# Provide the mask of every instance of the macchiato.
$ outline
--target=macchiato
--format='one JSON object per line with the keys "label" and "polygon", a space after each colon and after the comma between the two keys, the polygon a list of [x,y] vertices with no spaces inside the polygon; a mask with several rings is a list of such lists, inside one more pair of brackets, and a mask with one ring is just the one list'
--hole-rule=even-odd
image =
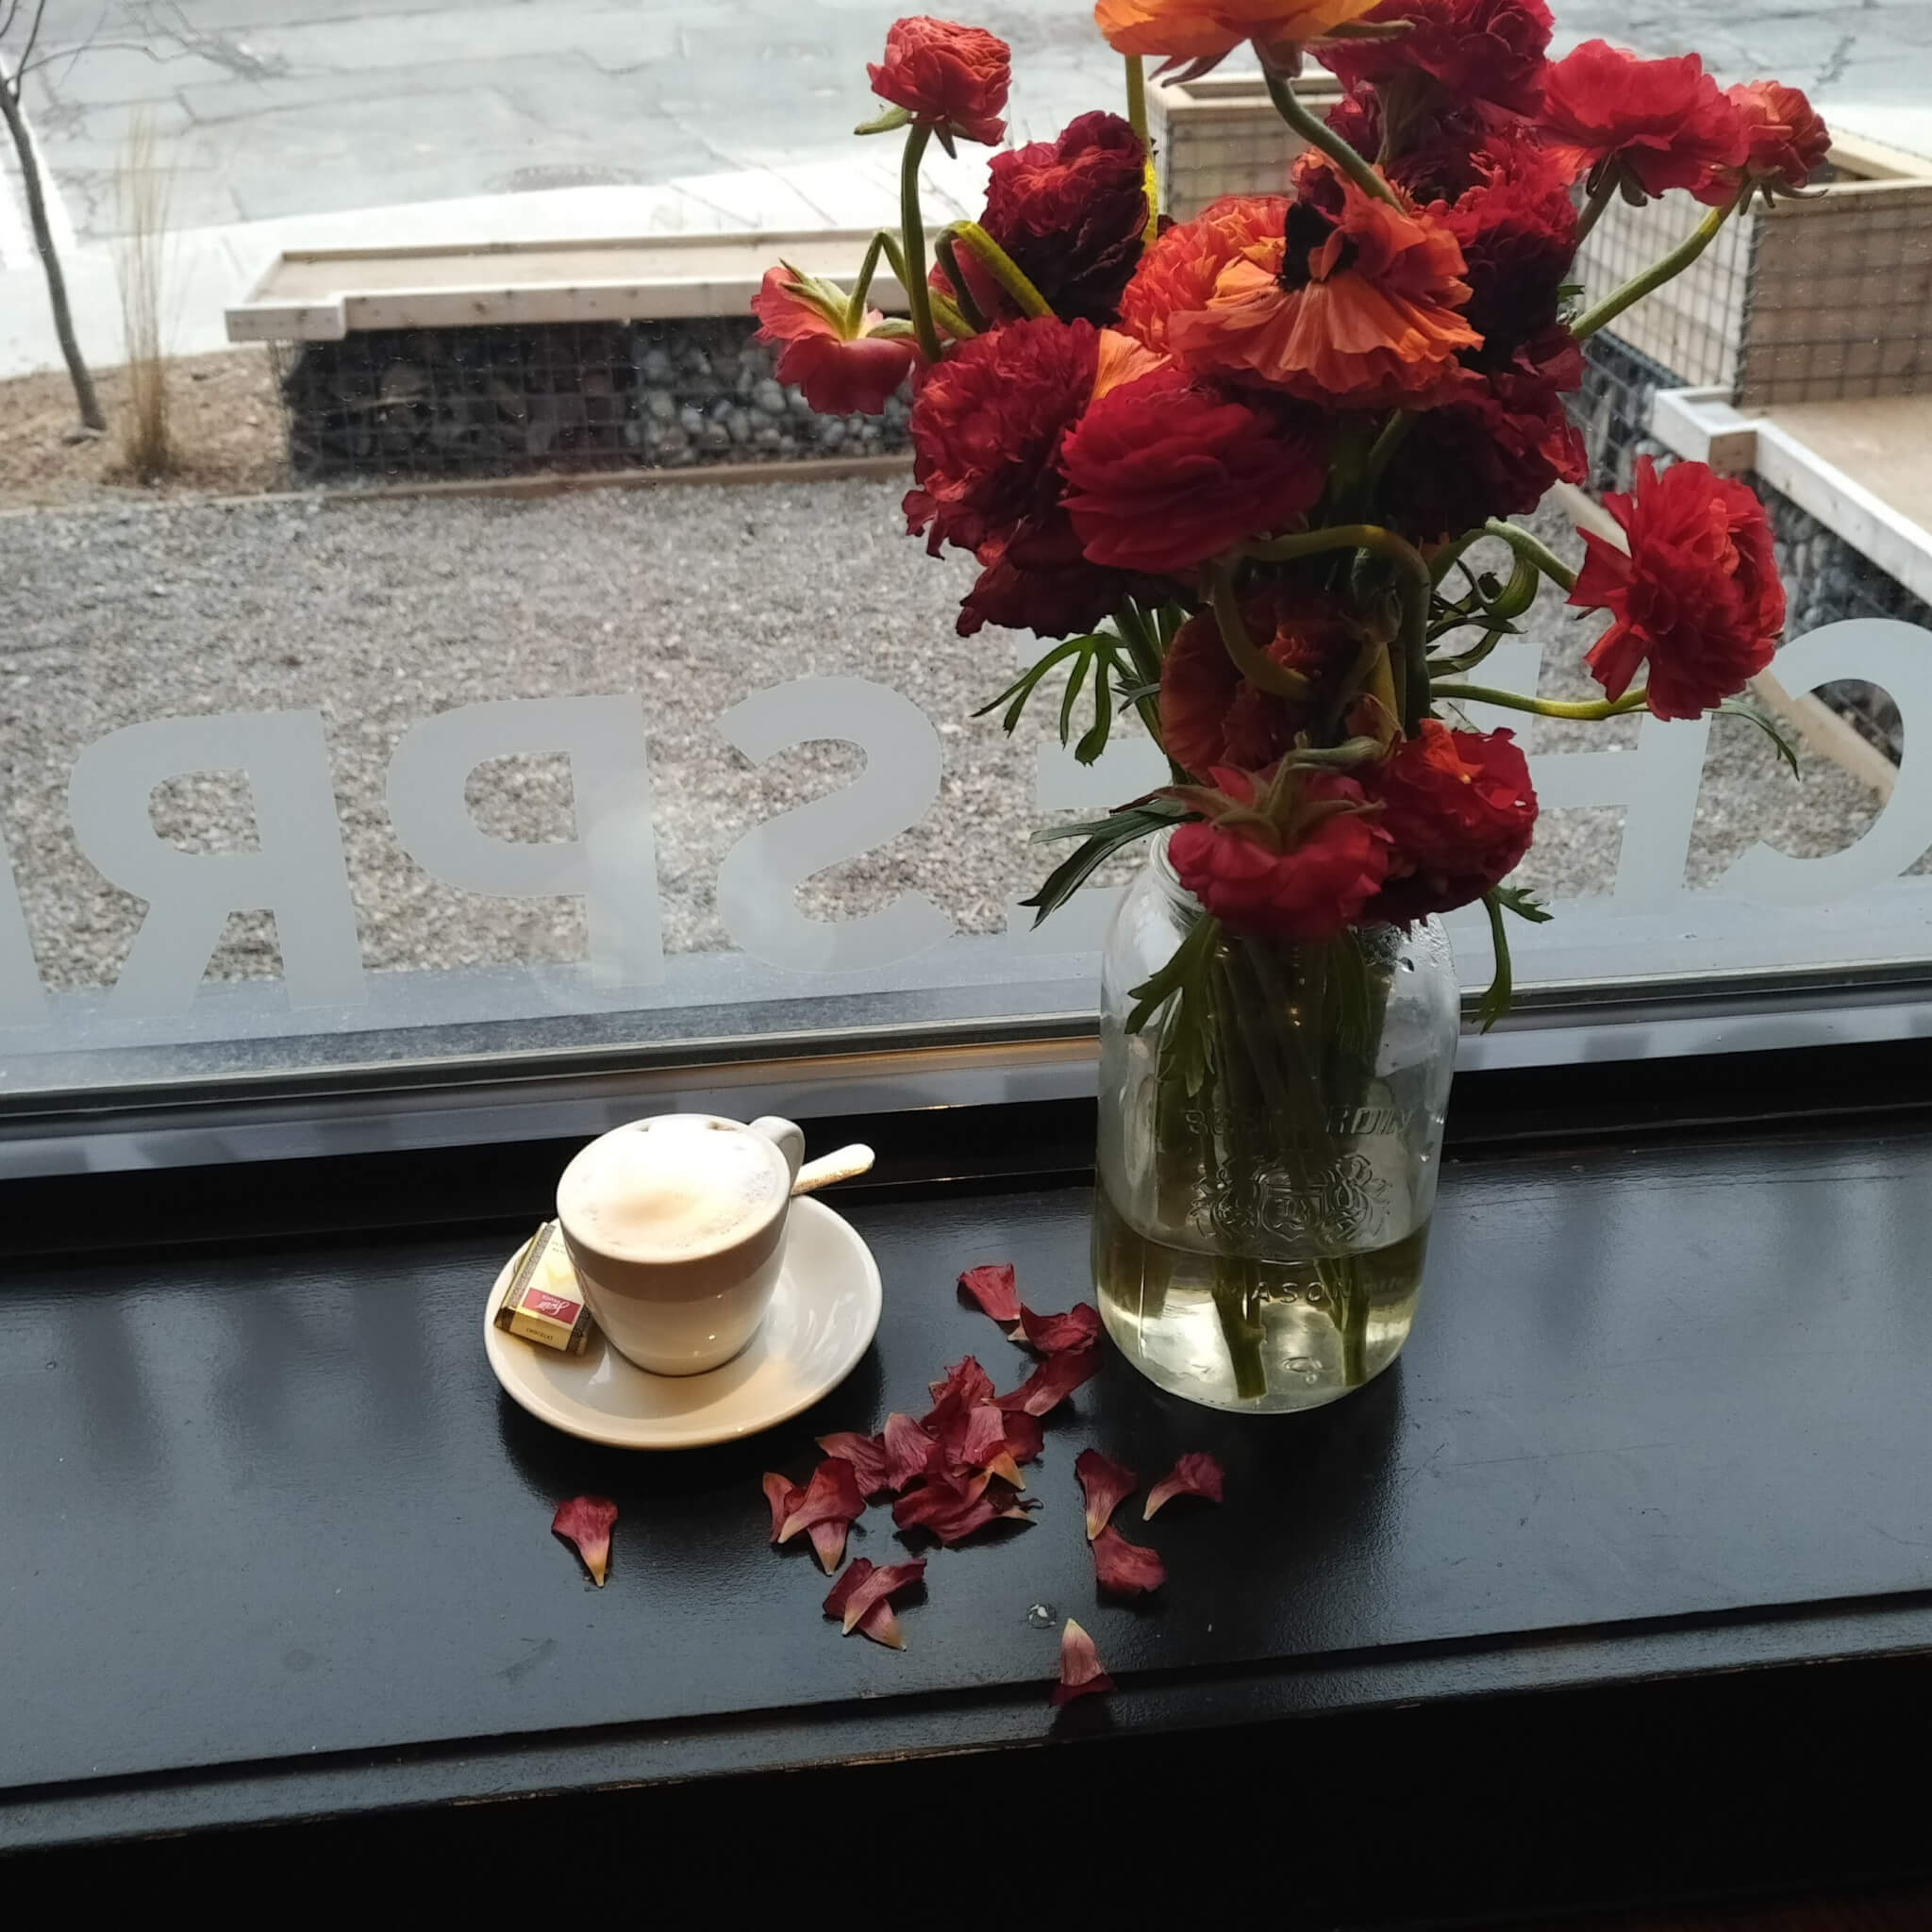
{"label": "macchiato", "polygon": [[583,1241],[616,1259],[663,1263],[694,1259],[729,1246],[769,1220],[789,1191],[790,1178],[783,1155],[770,1140],[745,1127],[697,1116],[667,1115],[620,1129],[592,1143],[571,1164],[558,1196],[560,1214]]}

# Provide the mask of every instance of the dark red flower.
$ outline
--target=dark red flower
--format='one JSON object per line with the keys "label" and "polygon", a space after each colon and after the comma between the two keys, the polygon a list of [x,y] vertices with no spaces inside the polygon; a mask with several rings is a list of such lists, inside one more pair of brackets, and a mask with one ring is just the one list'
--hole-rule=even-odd
{"label": "dark red flower", "polygon": [[1371,775],[1368,789],[1384,806],[1382,823],[1393,844],[1388,879],[1366,916],[1403,924],[1471,904],[1514,871],[1529,849],[1539,808],[1525,758],[1508,729],[1487,734],[1452,729],[1430,718]]}
{"label": "dark red flower", "polygon": [[1075,1458],[1074,1473],[1081,1489],[1085,1505],[1086,1534],[1091,1542],[1106,1529],[1113,1512],[1138,1485],[1138,1477],[1132,1470],[1090,1447]]}
{"label": "dark red flower", "polygon": [[1614,622],[1587,657],[1591,669],[1611,698],[1622,696],[1647,660],[1648,708],[1660,719],[1695,717],[1739,692],[1772,661],[1787,608],[1765,509],[1747,487],[1697,462],[1679,462],[1660,473],[1647,456],[1638,460],[1634,492],[1607,494],[1603,505],[1627,534],[1628,555],[1591,531],[1583,534],[1587,557],[1569,602],[1582,608],[1607,608]]}
{"label": "dark red flower", "polygon": [[1284,532],[1297,525],[1321,493],[1327,475],[1322,425],[1313,412],[1248,405],[1171,366],[1117,388],[1091,408],[1062,443],[1061,466],[1069,486],[1065,503],[1091,562],[1158,575],[1186,572],[1249,538]]}
{"label": "dark red flower", "polygon": [[1172,1472],[1150,1491],[1143,1510],[1143,1521],[1150,1521],[1166,1503],[1179,1496],[1194,1496],[1218,1504],[1224,1500],[1224,1471],[1212,1454],[1194,1452],[1180,1457]]}
{"label": "dark red flower", "polygon": [[1031,1517],[1019,1504],[1011,1484],[986,1472],[971,1474],[938,1472],[906,1491],[893,1505],[893,1524],[901,1529],[923,1528],[943,1545],[954,1545],[996,1521],[1010,1520],[1030,1524]]}
{"label": "dark red flower", "polygon": [[915,458],[915,487],[904,503],[912,534],[927,533],[932,555],[944,544],[972,550],[983,574],[965,602],[958,629],[968,636],[989,623],[1056,637],[1089,630],[1112,612],[1135,580],[1089,562],[1064,505],[1058,461],[1063,440],[1092,397],[1101,364],[1101,334],[1088,323],[1038,318],[1013,324],[968,341],[924,375],[909,423]]}
{"label": "dark red flower", "polygon": [[1171,836],[1168,855],[1180,884],[1235,933],[1295,942],[1333,938],[1357,918],[1381,885],[1390,862],[1390,836],[1369,812],[1363,789],[1353,778],[1324,773],[1301,775],[1287,789],[1274,812],[1264,809],[1269,777],[1221,767],[1212,774],[1218,791],[1185,795],[1211,817],[1179,825]]}
{"label": "dark red flower", "polygon": [[1429,211],[1456,238],[1462,250],[1470,296],[1465,311],[1469,323],[1483,338],[1481,348],[1464,353],[1464,361],[1479,369],[1506,363],[1521,344],[1555,325],[1575,250],[1576,215],[1563,174],[1542,147],[1519,133],[1498,132],[1487,135],[1467,160],[1474,178],[1459,192],[1431,207]]}
{"label": "dark red flower", "polygon": [[801,1531],[807,1531],[824,1574],[834,1573],[842,1557],[847,1528],[864,1511],[864,1500],[853,1464],[840,1457],[829,1457],[819,1464],[806,1487],[791,1486],[781,1476],[768,1472],[762,1482],[773,1514],[772,1542],[782,1545]]}
{"label": "dark red flower", "polygon": [[1120,328],[1156,351],[1168,352],[1168,319],[1175,313],[1206,308],[1224,268],[1246,248],[1268,245],[1281,234],[1291,202],[1285,195],[1224,196],[1188,222],[1171,226],[1145,251],[1122,299]]}
{"label": "dark red flower", "polygon": [[1726,98],[1737,110],[1745,129],[1748,149],[1740,166],[1715,168],[1691,191],[1698,200],[1719,207],[1731,200],[1747,181],[1762,190],[1766,198],[1803,190],[1828,155],[1831,140],[1828,128],[1801,91],[1774,81],[1758,81],[1728,89]]}
{"label": "dark red flower", "polygon": [[1105,1526],[1091,1540],[1091,1546],[1097,1581],[1103,1589],[1123,1595],[1141,1594],[1156,1590],[1167,1579],[1164,1565],[1157,1551],[1126,1541],[1116,1529]]}
{"label": "dark red flower", "polygon": [[1003,116],[1010,86],[1010,51],[1008,44],[983,29],[925,17],[901,18],[889,29],[884,62],[867,67],[874,93],[907,111],[918,122],[952,136],[996,146],[1006,133]]}
{"label": "dark red flower", "polygon": [[1391,83],[1404,75],[1420,74],[1456,103],[1482,101],[1523,114],[1534,114],[1541,100],[1541,76],[1554,20],[1542,0],[1386,0],[1362,18],[1369,25],[1408,22],[1408,31],[1391,39],[1335,40],[1314,49],[1318,59],[1350,86]]}
{"label": "dark red flower", "polygon": [[1000,1408],[1020,1411],[1034,1418],[1043,1416],[1099,1371],[1100,1361],[1097,1344],[1066,1348],[1046,1356],[1026,1381],[1009,1394],[997,1398]]}
{"label": "dark red flower", "polygon": [[618,1515],[617,1506],[606,1497],[584,1495],[565,1501],[555,1511],[551,1527],[553,1534],[574,1544],[594,1584],[600,1588],[606,1583],[611,1531]]}
{"label": "dark red flower", "polygon": [[768,270],[752,306],[761,324],[756,341],[785,346],[774,370],[778,381],[800,388],[813,409],[825,415],[877,414],[921,360],[919,348],[910,336],[876,333],[888,325],[879,310],[865,310],[856,335],[849,335],[842,306],[813,299],[812,290],[823,286],[782,265]]}
{"label": "dark red flower", "polygon": [[1050,1702],[1058,1707],[1084,1695],[1110,1693],[1116,1687],[1100,1663],[1093,1641],[1077,1622],[1069,1617],[1062,1629],[1059,1677],[1051,1693]]}
{"label": "dark red flower", "polygon": [[960,1291],[970,1297],[985,1315],[1002,1325],[1009,1327],[1020,1320],[1020,1309],[1015,1271],[1011,1264],[986,1264],[964,1271],[958,1280]]}
{"label": "dark red flower", "polygon": [[889,1599],[891,1595],[922,1580],[926,1566],[924,1557],[877,1568],[865,1558],[855,1558],[839,1578],[824,1603],[824,1615],[841,1620],[843,1633],[850,1636],[855,1629],[873,1641],[895,1649],[905,1648]]}
{"label": "dark red flower", "polygon": [[1041,1315],[1023,1307],[1021,1313],[1021,1329],[1027,1343],[1044,1356],[1087,1346],[1097,1341],[1102,1325],[1097,1308],[1090,1303],[1079,1303],[1066,1312]]}
{"label": "dark red flower", "polygon": [[[1110,113],[1093,112],[1075,118],[1055,141],[1038,142],[997,155],[991,163],[987,201],[980,224],[1035,286],[1057,317],[1103,325],[1114,322],[1124,291],[1141,255],[1147,220],[1147,152],[1128,123]],[[1004,303],[987,313],[997,320],[1014,312]],[[988,292],[975,278],[975,297]]]}
{"label": "dark red flower", "polygon": [[1322,591],[1271,585],[1242,597],[1241,615],[1249,639],[1275,664],[1307,678],[1312,693],[1306,703],[1265,692],[1241,675],[1225,648],[1217,619],[1210,610],[1192,616],[1177,630],[1163,662],[1158,706],[1163,747],[1185,770],[1205,780],[1216,766],[1257,771],[1273,765],[1315,719],[1323,688],[1349,670],[1360,643],[1355,625],[1341,601]]}
{"label": "dark red flower", "polygon": [[1698,187],[1711,170],[1738,166],[1744,160],[1749,144],[1743,117],[1717,88],[1696,54],[1650,60],[1593,39],[1547,69],[1541,123],[1548,146],[1573,180],[1588,174],[1593,189],[1603,169],[1615,168],[1624,185],[1641,195],[1657,197],[1672,189]]}

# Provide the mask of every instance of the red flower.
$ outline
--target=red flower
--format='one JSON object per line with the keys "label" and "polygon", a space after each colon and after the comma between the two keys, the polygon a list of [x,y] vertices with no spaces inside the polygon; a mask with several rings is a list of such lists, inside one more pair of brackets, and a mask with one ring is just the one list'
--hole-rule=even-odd
{"label": "red flower", "polygon": [[1169,65],[1191,63],[1199,71],[1215,65],[1249,40],[1259,49],[1280,53],[1315,40],[1369,10],[1375,0],[1097,0],[1095,18],[1109,44],[1120,54],[1162,56]]}
{"label": "red flower", "polygon": [[1010,86],[1010,51],[1007,44],[986,30],[924,17],[909,17],[896,22],[889,30],[884,62],[867,67],[874,92],[949,139],[954,136],[997,146],[1005,135],[1004,112]]}
{"label": "red flower", "polygon": [[1351,778],[1318,772],[1289,785],[1276,810],[1264,809],[1271,774],[1254,774],[1224,768],[1212,773],[1219,792],[1182,794],[1211,816],[1181,824],[1170,835],[1169,858],[1181,884],[1233,932],[1289,942],[1331,939],[1357,919],[1381,885],[1391,858],[1389,834],[1369,812],[1362,787]]}
{"label": "red flower", "polygon": [[1170,366],[1117,389],[1090,408],[1063,443],[1060,464],[1069,485],[1066,506],[1091,562],[1160,575],[1190,570],[1247,538],[1282,531],[1298,523],[1318,498],[1325,481],[1325,461],[1315,422],[1266,412],[1195,382],[1186,372]]}
{"label": "red flower", "polygon": [[752,306],[762,325],[756,339],[762,343],[786,345],[774,371],[779,381],[801,388],[812,408],[825,415],[877,414],[921,359],[916,342],[908,336],[877,334],[886,320],[878,310],[865,310],[857,335],[847,336],[843,305],[824,299],[824,286],[783,265],[768,270]]}
{"label": "red flower", "polygon": [[1649,60],[1593,39],[1547,70],[1541,125],[1553,154],[1573,180],[1588,172],[1594,190],[1603,169],[1616,168],[1625,187],[1643,196],[1658,196],[1672,189],[1698,187],[1712,169],[1736,167],[1744,160],[1748,145],[1743,116],[1720,92],[1696,55]]}
{"label": "red flower", "polygon": [[[1141,258],[1147,218],[1146,150],[1129,124],[1111,113],[1093,112],[1077,117],[1055,141],[1039,142],[995,156],[991,165],[987,201],[980,224],[1034,284],[1057,317],[1103,325],[1114,321],[1124,291]],[[974,297],[983,293],[975,277]]]}
{"label": "red flower", "polygon": [[[1186,770],[1204,779],[1219,765],[1252,771],[1271,767],[1312,721],[1315,708],[1265,692],[1242,677],[1226,651],[1214,613],[1206,610],[1187,620],[1173,640],[1162,667],[1159,716],[1164,749]],[[1307,677],[1316,690],[1349,667],[1357,652],[1359,637],[1342,604],[1323,592],[1269,586],[1242,598],[1241,612],[1248,638],[1279,666]]]}
{"label": "red flower", "polygon": [[1192,220],[1169,228],[1142,256],[1121,303],[1120,328],[1155,350],[1165,354],[1168,348],[1168,321],[1174,313],[1206,308],[1223,269],[1250,246],[1266,245],[1281,233],[1291,202],[1285,195],[1228,196],[1215,201]]}
{"label": "red flower", "polygon": [[1409,31],[1388,40],[1347,40],[1325,43],[1316,57],[1350,87],[1391,82],[1407,72],[1424,74],[1445,94],[1459,102],[1483,101],[1522,114],[1533,114],[1541,104],[1542,70],[1554,21],[1544,0],[1385,0],[1364,18],[1367,24],[1409,23]]}
{"label": "red flower", "polygon": [[1728,203],[1747,181],[1762,190],[1767,200],[1785,191],[1800,192],[1827,157],[1832,141],[1828,129],[1802,92],[1774,81],[1759,81],[1729,89],[1726,97],[1742,120],[1748,145],[1741,166],[1715,168],[1691,191],[1697,199],[1716,207]]}
{"label": "red flower", "polygon": [[969,636],[989,622],[1055,637],[1090,629],[1116,608],[1132,580],[1089,562],[1064,505],[1058,463],[1062,441],[1092,397],[1101,364],[1101,334],[1089,323],[1039,317],[969,340],[924,375],[910,423],[916,486],[904,502],[911,532],[929,532],[928,549],[937,556],[942,543],[972,550],[983,573],[965,603],[958,629]]}
{"label": "red flower", "polygon": [[1369,778],[1370,790],[1385,808],[1382,823],[1394,844],[1387,882],[1366,916],[1403,924],[1472,903],[1515,870],[1530,847],[1538,808],[1524,757],[1507,729],[1487,734],[1450,728],[1430,718]]}
{"label": "red flower", "polygon": [[1586,560],[1569,602],[1583,608],[1607,608],[1614,621],[1586,659],[1609,696],[1621,697],[1647,659],[1649,709],[1660,719],[1695,717],[1735,694],[1771,663],[1787,608],[1765,509],[1749,489],[1698,462],[1679,462],[1659,473],[1647,456],[1637,462],[1635,492],[1607,494],[1603,505],[1627,533],[1629,554],[1585,531]]}
{"label": "red flower", "polygon": [[1340,176],[1326,175],[1290,208],[1282,236],[1241,249],[1224,263],[1205,306],[1169,316],[1168,345],[1178,359],[1201,373],[1262,382],[1331,408],[1426,408],[1441,400],[1457,376],[1457,353],[1481,341],[1457,310],[1468,298],[1461,252],[1452,234],[1427,216],[1378,200]]}

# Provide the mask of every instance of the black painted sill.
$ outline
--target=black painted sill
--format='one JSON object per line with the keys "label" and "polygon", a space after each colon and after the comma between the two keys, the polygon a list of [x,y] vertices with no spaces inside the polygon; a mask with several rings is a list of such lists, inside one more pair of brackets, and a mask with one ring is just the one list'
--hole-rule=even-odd
{"label": "black painted sill", "polygon": [[[1276,1424],[1221,1419],[1168,1402],[1115,1361],[1048,1438],[1040,1525],[936,1558],[902,1658],[837,1637],[809,1565],[766,1548],[759,1471],[808,1467],[814,1433],[874,1425],[968,1350],[1009,1385],[1021,1360],[949,1288],[961,1266],[1010,1258],[1043,1307],[1085,1291],[1087,1108],[910,1117],[884,1177],[843,1204],[881,1257],[889,1306],[874,1357],[810,1416],[742,1448],[662,1459],[601,1452],[545,1431],[497,1395],[474,1333],[494,1264],[541,1209],[556,1147],[253,1169],[245,1200],[215,1172],[11,1190],[1,1312],[0,1847],[148,1846],[157,1832],[192,1859],[218,1825],[279,1825],[239,1843],[318,1860],[401,1831],[415,1844],[504,1830],[467,1800],[522,1798],[586,1828],[616,1819],[695,1832],[758,1791],[802,1819],[869,1804],[984,1802],[986,1752],[1017,1753],[1028,1796],[1114,1831],[1150,1785],[1242,1777],[1291,1797],[1306,1770],[1407,1807],[1405,1856],[1378,1855],[1374,1805],[1324,1814],[1332,1851],[1298,1895],[1328,1923],[1556,1908],[1668,1890],[1922,1869],[1918,1794],[1879,1768],[1917,1742],[1932,1677],[1932,1441],[1923,1386],[1932,1353],[1932,1126],[1922,1058],[1594,1070],[1463,1085],[1418,1332],[1396,1371],[1332,1411]],[[1070,1465],[1090,1441],[1155,1473],[1182,1449],[1211,1446],[1229,1467],[1230,1500],[1153,1524],[1173,1578],[1152,1611],[1096,1606]],[[1044,1702],[1055,1642],[1024,1618],[1042,1600],[1091,1628],[1123,1690],[1055,1722]],[[591,1591],[545,1527],[555,1499],[606,1491],[623,1509],[610,1587]],[[1643,1824],[1641,1858],[1605,1862],[1605,1836]],[[889,1560],[891,1525],[875,1511],[856,1551]],[[1468,1856],[1508,1818],[1510,1858]]]}

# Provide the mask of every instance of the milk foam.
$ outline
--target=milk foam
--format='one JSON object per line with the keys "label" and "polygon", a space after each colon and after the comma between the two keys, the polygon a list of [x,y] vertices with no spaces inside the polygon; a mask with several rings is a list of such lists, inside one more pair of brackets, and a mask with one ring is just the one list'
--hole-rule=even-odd
{"label": "milk foam", "polygon": [[579,1237],[615,1258],[675,1262],[717,1252],[767,1222],[786,1192],[786,1167],[774,1145],[746,1128],[720,1126],[691,1116],[669,1115],[616,1130],[584,1150],[572,1164],[559,1190],[559,1212]]}

